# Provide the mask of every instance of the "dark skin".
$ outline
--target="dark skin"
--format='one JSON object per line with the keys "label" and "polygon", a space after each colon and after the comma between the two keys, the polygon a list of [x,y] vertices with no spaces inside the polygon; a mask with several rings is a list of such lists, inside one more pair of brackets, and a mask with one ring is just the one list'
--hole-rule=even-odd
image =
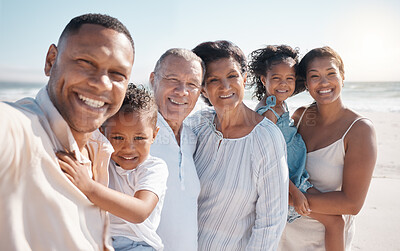
{"label": "dark skin", "polygon": [[47,89],[50,99],[63,118],[68,124],[81,152],[87,156],[85,146],[92,132],[99,128],[104,121],[117,112],[122,102],[126,90],[134,59],[133,49],[129,40],[125,35],[114,30],[106,28],[100,25],[84,24],[77,32],[62,38],[57,46],[52,43],[47,54],[45,64],[45,73],[49,78]]}
{"label": "dark skin", "polygon": [[[316,100],[316,104],[308,108],[299,126],[299,133],[301,134],[309,152],[317,150],[327,146],[333,143],[342,137],[353,121],[361,116],[343,105],[340,95],[344,77],[340,73],[337,65],[331,58],[315,58],[307,68],[307,76],[306,83],[311,96]],[[377,153],[377,147],[375,130],[370,120],[362,119],[355,123],[344,139],[345,155],[344,159],[343,178],[341,190],[318,194],[306,194],[307,199],[313,212],[324,214],[339,215],[345,214],[356,215],[361,209],[367,194],[376,161]],[[305,108],[299,108],[293,116],[296,124]]]}

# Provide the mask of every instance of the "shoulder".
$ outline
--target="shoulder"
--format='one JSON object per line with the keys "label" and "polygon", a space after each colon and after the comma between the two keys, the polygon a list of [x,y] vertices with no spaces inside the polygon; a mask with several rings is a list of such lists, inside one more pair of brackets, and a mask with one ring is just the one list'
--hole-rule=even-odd
{"label": "shoulder", "polygon": [[156,170],[167,170],[167,166],[166,162],[162,159],[161,158],[150,155],[148,157],[141,165],[142,168]]}
{"label": "shoulder", "polygon": [[272,110],[268,110],[261,115],[267,118],[271,121],[276,124],[277,120],[278,120],[276,116]]}
{"label": "shoulder", "polygon": [[195,121],[198,122],[198,121],[211,120],[213,119],[216,113],[214,108],[212,107],[207,107],[203,109],[202,109],[187,117],[184,121],[184,123],[189,124]]}
{"label": "shoulder", "polygon": [[264,118],[258,125],[254,133],[256,139],[261,142],[268,147],[268,148],[273,147],[276,145],[280,145],[285,144],[285,142],[281,131],[273,122],[268,119]]}
{"label": "shoulder", "polygon": [[303,118],[306,112],[313,111],[315,108],[314,104],[310,104],[312,105],[303,106],[295,110],[295,111],[291,117],[293,119],[295,127],[298,123],[300,120],[303,120]]}
{"label": "shoulder", "polygon": [[264,96],[258,103],[254,109],[256,111],[261,108],[265,106],[266,104],[266,97],[264,94]]}
{"label": "shoulder", "polygon": [[32,125],[39,123],[39,118],[37,114],[27,107],[22,106],[17,103],[6,103],[0,102],[0,118],[1,118],[0,122],[2,130],[0,131],[3,133],[10,133],[9,129],[12,129],[14,132],[18,130],[23,130],[32,127]]}
{"label": "shoulder", "polygon": [[207,126],[212,125],[216,113],[214,109],[215,108],[209,107],[206,108],[198,111],[188,117],[184,120],[183,125],[189,127],[197,136],[198,131],[202,129],[203,127]]}
{"label": "shoulder", "polygon": [[349,110],[348,112],[350,117],[349,121],[350,125],[348,129],[348,134],[347,132],[346,138],[355,140],[356,139],[364,138],[366,137],[375,136],[375,129],[372,121],[366,117],[363,116],[353,111]]}

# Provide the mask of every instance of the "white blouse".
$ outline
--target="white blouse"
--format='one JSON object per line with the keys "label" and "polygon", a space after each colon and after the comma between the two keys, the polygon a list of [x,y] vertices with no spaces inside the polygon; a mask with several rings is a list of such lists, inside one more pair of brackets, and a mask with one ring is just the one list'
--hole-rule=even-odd
{"label": "white blouse", "polygon": [[196,151],[194,156],[196,168],[200,179],[201,189],[198,202],[199,250],[276,250],[282,232],[286,222],[288,194],[288,170],[286,160],[286,145],[281,132],[275,124],[264,118],[249,134],[243,137],[234,139],[224,138],[221,132],[217,131],[213,123],[216,115],[215,109],[210,108],[195,113],[187,122],[197,136],[198,141]]}

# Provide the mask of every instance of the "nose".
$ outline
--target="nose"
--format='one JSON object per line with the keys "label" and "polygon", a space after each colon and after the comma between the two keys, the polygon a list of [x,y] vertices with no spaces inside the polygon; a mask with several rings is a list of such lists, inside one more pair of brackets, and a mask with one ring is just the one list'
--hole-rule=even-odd
{"label": "nose", "polygon": [[175,91],[175,93],[181,96],[185,96],[188,95],[189,91],[187,86],[185,82],[181,81],[177,84],[177,85],[174,91]]}
{"label": "nose", "polygon": [[327,77],[323,76],[321,76],[321,78],[320,83],[323,84],[327,84],[328,82]]}
{"label": "nose", "polygon": [[129,150],[133,150],[135,147],[135,143],[133,139],[131,140],[125,140],[123,145],[123,149]]}
{"label": "nose", "polygon": [[280,85],[287,85],[287,80],[284,78],[283,78],[280,83]]}
{"label": "nose", "polygon": [[220,88],[223,89],[228,89],[230,88],[230,84],[228,80],[226,79],[222,79],[221,82]]}
{"label": "nose", "polygon": [[110,78],[107,73],[107,72],[100,71],[98,72],[92,76],[89,82],[89,85],[99,90],[100,91],[111,91],[112,89],[112,82]]}

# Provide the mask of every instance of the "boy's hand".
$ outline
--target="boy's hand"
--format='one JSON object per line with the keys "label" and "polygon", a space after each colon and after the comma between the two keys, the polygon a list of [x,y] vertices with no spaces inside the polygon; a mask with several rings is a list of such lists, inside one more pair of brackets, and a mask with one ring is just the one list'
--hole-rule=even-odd
{"label": "boy's hand", "polygon": [[86,195],[91,192],[92,188],[93,181],[90,177],[88,173],[87,168],[76,160],[73,154],[60,151],[61,152],[56,152],[56,156],[60,159],[58,161],[62,170],[70,181],[80,190]]}
{"label": "boy's hand", "polygon": [[293,206],[295,208],[296,212],[303,216],[308,216],[311,212],[307,199],[303,193],[299,191],[297,192],[292,194]]}

